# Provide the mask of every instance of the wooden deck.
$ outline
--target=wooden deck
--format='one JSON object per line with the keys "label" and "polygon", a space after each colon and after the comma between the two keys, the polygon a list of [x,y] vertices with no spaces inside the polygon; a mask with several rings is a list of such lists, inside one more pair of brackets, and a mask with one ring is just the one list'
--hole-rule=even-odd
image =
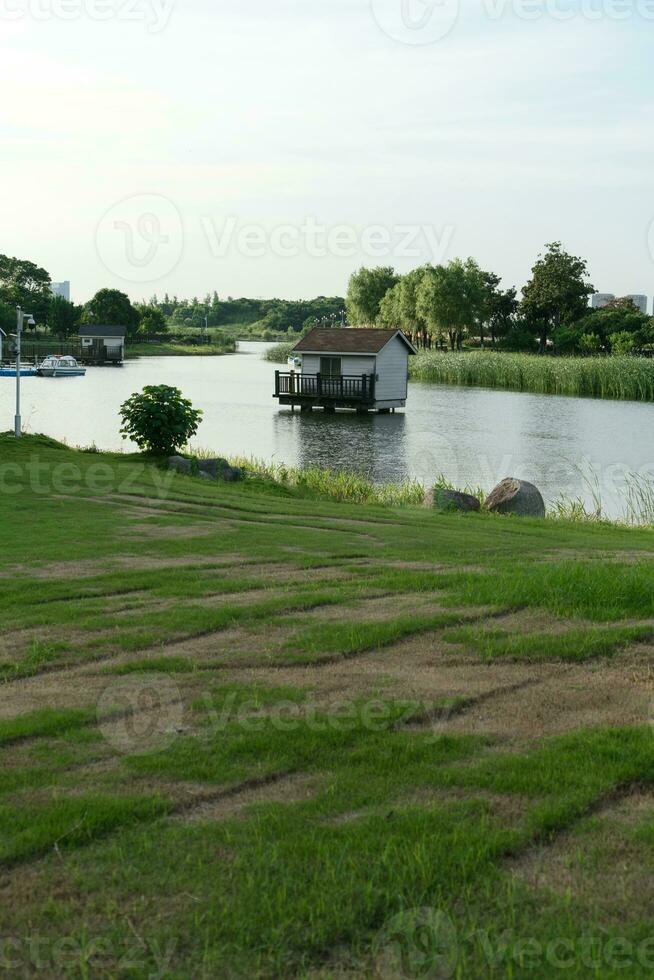
{"label": "wooden deck", "polygon": [[280,405],[297,405],[302,408],[321,407],[328,409],[339,407],[347,407],[361,409],[371,408],[375,400],[375,375],[352,375],[327,376],[319,374],[303,374],[295,372],[284,372],[276,371],[274,398],[278,398]]}

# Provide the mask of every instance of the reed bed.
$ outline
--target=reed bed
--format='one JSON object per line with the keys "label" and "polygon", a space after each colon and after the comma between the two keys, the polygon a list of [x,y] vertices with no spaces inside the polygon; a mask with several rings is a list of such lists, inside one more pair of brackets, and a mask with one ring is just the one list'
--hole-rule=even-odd
{"label": "reed bed", "polygon": [[654,359],[625,356],[597,357],[555,357],[487,351],[452,353],[426,351],[411,359],[411,376],[413,380],[454,385],[487,387],[543,394],[552,394],[641,401],[654,401]]}

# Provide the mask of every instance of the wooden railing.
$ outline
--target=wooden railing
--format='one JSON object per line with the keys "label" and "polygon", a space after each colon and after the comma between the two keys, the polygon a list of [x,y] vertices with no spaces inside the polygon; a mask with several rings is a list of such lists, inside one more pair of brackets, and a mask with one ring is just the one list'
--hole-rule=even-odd
{"label": "wooden railing", "polygon": [[296,395],[300,398],[320,398],[347,401],[373,402],[375,395],[375,376],[365,374],[353,376],[348,375],[330,376],[319,374],[304,374],[293,372],[286,373],[275,371],[275,397]]}

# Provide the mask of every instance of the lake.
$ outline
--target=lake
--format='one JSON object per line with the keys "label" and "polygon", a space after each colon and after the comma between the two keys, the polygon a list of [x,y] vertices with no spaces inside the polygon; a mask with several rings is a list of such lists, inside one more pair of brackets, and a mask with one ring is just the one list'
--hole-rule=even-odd
{"label": "lake", "polygon": [[[22,412],[25,431],[44,433],[72,444],[116,450],[134,448],[119,436],[118,408],[125,399],[148,384],[177,385],[205,415],[194,444],[221,454],[253,456],[299,466],[314,465],[357,469],[379,482],[415,478],[428,485],[441,473],[458,486],[482,486],[488,490],[507,474],[536,482],[549,502],[561,494],[591,498],[580,471],[593,470],[599,480],[606,512],[617,517],[620,512],[619,493],[626,471],[636,471],[654,481],[654,406],[642,403],[596,400],[411,383],[406,410],[392,415],[357,416],[353,413],[301,415],[279,407],[272,397],[275,365],[260,358],[266,344],[241,343],[237,355],[220,357],[162,357],[129,361],[121,368],[90,368],[85,378],[53,379],[29,378],[22,380]],[[15,379],[0,378],[0,429],[13,429]]]}

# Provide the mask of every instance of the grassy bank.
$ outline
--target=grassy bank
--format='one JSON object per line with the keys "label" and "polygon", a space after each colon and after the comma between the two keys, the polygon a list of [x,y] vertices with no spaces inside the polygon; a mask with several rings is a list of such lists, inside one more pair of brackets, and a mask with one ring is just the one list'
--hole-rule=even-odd
{"label": "grassy bank", "polygon": [[488,387],[536,393],[647,401],[654,401],[654,360],[624,356],[600,357],[541,357],[534,355],[484,351],[457,353],[443,353],[435,351],[424,351],[410,361],[411,376],[414,380],[446,384]]}
{"label": "grassy bank", "polygon": [[457,978],[552,978],[563,956],[567,977],[651,977],[650,894],[654,871],[654,742],[651,729],[651,671],[654,652],[654,536],[648,531],[329,502],[259,476],[239,484],[215,484],[158,470],[142,458],[71,450],[42,437],[0,438],[1,581],[0,860],[3,894],[0,921],[13,976],[167,978],[446,976]]}
{"label": "grassy bank", "polygon": [[223,342],[198,345],[179,343],[133,343],[127,345],[126,354],[128,358],[154,356],[216,356],[233,353],[235,349],[235,342],[227,340]]}

